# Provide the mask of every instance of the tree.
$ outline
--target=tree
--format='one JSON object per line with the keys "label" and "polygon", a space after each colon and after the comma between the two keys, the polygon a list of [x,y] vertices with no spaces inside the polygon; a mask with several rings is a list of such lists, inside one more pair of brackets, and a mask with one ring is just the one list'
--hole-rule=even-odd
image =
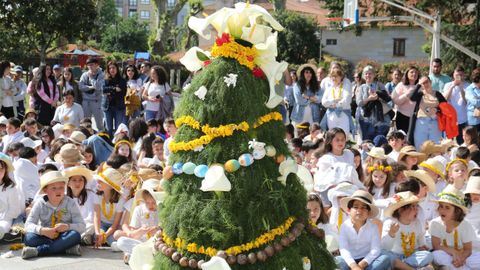
{"label": "tree", "polygon": [[99,18],[95,21],[95,27],[91,36],[91,39],[93,39],[100,44],[102,35],[110,26],[118,22],[120,17],[116,8],[115,4],[115,0],[96,0],[95,2],[96,10]]}
{"label": "tree", "polygon": [[269,0],[273,5],[275,10],[277,11],[281,10],[285,10],[286,4],[286,0]]}
{"label": "tree", "polygon": [[174,6],[170,7],[168,5],[167,0],[154,0],[157,11],[156,16],[157,16],[156,21],[157,28],[155,38],[151,46],[152,53],[160,55],[164,55],[176,49],[174,40],[177,38],[174,34],[176,30],[175,27],[178,14],[188,1],[189,0],[181,0],[175,1]]}
{"label": "tree", "polygon": [[68,40],[74,40],[78,38],[86,38],[92,31],[97,14],[92,0],[86,0],[82,1],[74,0],[47,0],[41,1],[19,0],[5,0],[0,3],[0,13],[2,17],[1,24],[8,29],[15,29],[19,35],[28,41],[29,48],[39,54],[42,63],[44,63],[47,53],[56,49],[62,44],[54,43],[61,38]]}
{"label": "tree", "polygon": [[106,51],[110,52],[115,51],[127,53],[132,53],[136,51],[148,51],[148,38],[149,32],[147,28],[147,24],[138,22],[137,18],[133,17],[127,18],[121,18],[113,25],[109,26],[106,30],[102,35],[101,48]]}
{"label": "tree", "polygon": [[318,58],[319,54],[319,49],[320,43],[315,34],[319,29],[316,22],[312,18],[289,11],[276,11],[274,14],[275,19],[286,29],[278,34],[278,50],[279,54],[278,58],[292,64],[302,64],[313,58]]}

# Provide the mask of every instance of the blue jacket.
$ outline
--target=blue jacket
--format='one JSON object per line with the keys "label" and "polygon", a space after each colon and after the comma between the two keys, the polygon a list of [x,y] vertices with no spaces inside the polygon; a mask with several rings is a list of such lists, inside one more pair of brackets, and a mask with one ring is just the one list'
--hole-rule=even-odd
{"label": "blue jacket", "polygon": [[480,118],[478,117],[474,117],[473,114],[475,108],[480,108],[480,89],[478,88],[472,83],[471,85],[466,88],[465,93],[465,98],[467,101],[467,113],[468,125],[476,125],[480,124]]}
{"label": "blue jacket", "polygon": [[309,89],[303,94],[305,94],[310,97],[315,96],[317,100],[314,104],[302,97],[302,94],[299,87],[296,82],[293,89],[293,94],[295,102],[293,110],[291,115],[291,119],[296,122],[302,122],[304,117],[304,111],[307,105],[311,107],[313,121],[319,123],[321,119],[320,118],[320,109],[319,105],[322,99],[320,90],[315,93]]}
{"label": "blue jacket", "polygon": [[95,165],[98,165],[97,166],[106,161],[113,151],[114,148],[108,143],[98,135],[92,135],[87,139],[83,141],[83,144],[91,147],[93,150],[95,158]]}

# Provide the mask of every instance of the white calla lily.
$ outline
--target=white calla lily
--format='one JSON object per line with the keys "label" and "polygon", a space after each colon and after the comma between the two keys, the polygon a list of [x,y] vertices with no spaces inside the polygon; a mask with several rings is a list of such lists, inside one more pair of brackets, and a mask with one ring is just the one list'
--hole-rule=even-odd
{"label": "white calla lily", "polygon": [[188,24],[189,27],[197,33],[204,38],[208,40],[211,38],[211,31],[209,27],[211,24],[217,32],[217,35],[220,35],[225,32],[229,33],[227,26],[227,19],[234,14],[234,9],[230,8],[223,8],[203,19],[202,18],[190,17]]}
{"label": "white calla lily", "polygon": [[205,54],[208,57],[210,57],[210,52],[202,50],[201,48],[197,47],[191,47],[179,61],[190,71],[193,72],[200,70],[204,65],[204,61],[200,60],[198,57],[198,52]]}
{"label": "white calla lily", "polygon": [[262,7],[261,6],[249,4],[249,3],[240,2],[235,4],[235,10],[239,10],[237,11],[244,16],[247,16],[249,19],[251,24],[253,25],[256,21],[258,17],[261,17],[265,22],[269,23],[272,28],[278,31],[282,31],[284,29],[273,17],[269,12]]}
{"label": "white calla lily", "polygon": [[210,191],[227,191],[227,192],[231,190],[231,184],[229,180],[227,178],[223,167],[219,165],[212,165],[207,171],[205,177],[205,178],[202,182],[200,189],[205,192]]}
{"label": "white calla lily", "polygon": [[265,105],[269,108],[275,108],[278,104],[282,102],[283,98],[276,93],[275,87],[279,82],[282,79],[283,73],[288,67],[288,63],[284,62],[278,62],[274,61],[268,64],[260,66],[268,80],[270,89],[269,98]]}
{"label": "white calla lily", "polygon": [[208,90],[207,89],[206,87],[202,85],[198,90],[193,93],[199,98],[199,99],[204,100]]}
{"label": "white calla lily", "polygon": [[254,26],[243,27],[242,32],[241,39],[245,40],[253,44],[260,44],[265,42],[270,35],[272,35],[272,28],[267,26],[256,24],[254,24]]}
{"label": "white calla lily", "polygon": [[298,164],[292,159],[291,158],[284,160],[279,166],[279,171],[281,175],[278,179],[283,185],[286,185],[286,181],[289,174],[293,173],[297,173],[298,168]]}

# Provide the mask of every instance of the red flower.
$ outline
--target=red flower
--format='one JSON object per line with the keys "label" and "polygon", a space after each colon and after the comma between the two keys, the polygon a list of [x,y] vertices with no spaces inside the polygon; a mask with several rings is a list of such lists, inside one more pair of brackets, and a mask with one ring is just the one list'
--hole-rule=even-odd
{"label": "red flower", "polygon": [[203,62],[203,66],[205,67],[208,66],[211,62],[211,60],[206,60]]}
{"label": "red flower", "polygon": [[257,67],[255,67],[252,71],[253,75],[258,78],[264,78],[265,75],[261,68]]}
{"label": "red flower", "polygon": [[217,37],[216,40],[216,44],[217,46],[221,46],[225,43],[229,43],[230,41],[230,35],[227,33],[223,33],[221,37]]}

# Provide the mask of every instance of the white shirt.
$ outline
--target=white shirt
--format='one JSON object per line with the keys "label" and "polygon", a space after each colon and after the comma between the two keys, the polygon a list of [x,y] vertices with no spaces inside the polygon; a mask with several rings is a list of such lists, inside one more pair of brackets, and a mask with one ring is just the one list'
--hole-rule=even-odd
{"label": "white shirt", "polygon": [[11,185],[4,190],[3,184],[0,188],[0,232],[6,223],[7,225],[7,232],[12,224],[13,220],[21,214],[24,210],[25,200],[24,202],[23,196],[17,187],[18,186],[12,187]]}
{"label": "white shirt", "polygon": [[[168,84],[161,85],[152,82],[152,83],[147,84],[148,89],[147,90],[147,95],[150,97],[154,97],[159,96],[163,99],[169,90],[170,92],[170,88]],[[159,102],[154,102],[147,100],[146,106],[145,109],[151,111],[158,111],[159,109]]]}
{"label": "white shirt", "polygon": [[340,229],[339,240],[340,253],[342,257],[348,265],[355,263],[355,259],[364,259],[369,265],[381,254],[381,241],[377,226],[368,220],[366,222],[360,229],[358,233],[357,233],[352,224],[351,220],[347,220],[342,225]]}
{"label": "white shirt", "polygon": [[5,153],[11,143],[19,142],[24,138],[24,134],[20,130],[15,133],[11,135],[6,135],[2,138],[3,148],[2,152]]}
{"label": "white shirt", "polygon": [[35,198],[36,193],[40,190],[40,178],[38,172],[38,167],[29,160],[27,159],[20,158],[13,163],[14,169],[14,177],[20,191],[22,191],[26,201],[30,198]]}
{"label": "white shirt", "polygon": [[398,152],[394,150],[393,150],[387,155],[388,156],[386,157],[391,159],[391,161],[396,162],[398,162],[398,157],[400,152]]}
{"label": "white shirt", "polygon": [[456,229],[458,232],[458,248],[463,248],[463,244],[466,243],[472,242],[475,236],[474,230],[472,226],[468,221],[464,220],[450,233],[446,233],[446,227],[444,223],[441,219],[441,217],[437,217],[430,222],[429,227],[429,231],[432,237],[436,237],[440,239],[441,243],[446,240],[448,247],[454,247],[454,233]]}
{"label": "white shirt", "polygon": [[94,210],[94,206],[97,195],[92,191],[91,190],[87,190],[87,198],[83,205],[80,205],[80,201],[78,198],[74,198],[74,200],[78,205],[83,218],[88,228],[88,224],[93,225]]}
{"label": "white shirt", "polygon": [[80,121],[84,118],[84,112],[82,106],[76,103],[72,103],[74,104],[71,107],[67,107],[66,104],[63,104],[56,109],[55,112],[53,119],[54,121],[58,122],[63,125],[64,124],[70,123],[77,127],[80,125]]}
{"label": "white shirt", "polygon": [[[105,202],[105,208],[103,212],[102,210],[102,201],[103,197],[102,195],[99,195],[95,196],[95,205],[97,205],[100,207],[100,211],[101,221],[106,223],[113,224],[115,218],[115,214],[123,212],[123,206],[125,202],[121,197],[116,204],[115,202],[112,206],[109,202]],[[103,213],[105,210],[105,213],[109,214],[111,210],[111,207],[114,207],[113,213],[109,220]]]}
{"label": "white shirt", "polygon": [[423,201],[419,202],[419,205],[422,211],[418,213],[418,217],[421,222],[426,225],[427,224],[432,220],[437,217],[438,217],[438,211],[437,213],[438,204],[432,201],[436,199],[430,192],[428,192],[426,197]]}
{"label": "white shirt", "polygon": [[3,76],[5,77],[1,78],[0,77],[2,94],[3,93],[8,90],[12,91],[12,96],[3,95],[2,106],[5,107],[13,107],[14,105],[14,101],[13,96],[17,93],[17,89],[14,84],[12,80],[8,77]]}
{"label": "white shirt", "polygon": [[[383,249],[389,250],[397,254],[403,254],[401,235],[402,232],[408,237],[410,237],[411,233],[415,233],[415,244],[414,246],[415,250],[422,246],[426,245],[425,238],[425,231],[420,220],[416,219],[411,223],[407,225],[403,224],[394,218],[385,220],[383,226],[382,233],[382,237],[381,241]],[[393,223],[399,224],[399,229],[394,238],[390,237],[389,232],[390,228]]]}
{"label": "white shirt", "polygon": [[[458,124],[462,124],[467,122],[467,103],[465,99],[463,99],[460,86],[454,86],[454,87],[448,100],[447,100],[455,109],[457,113],[457,120]],[[453,81],[446,84],[445,85],[443,89],[443,93],[444,93],[452,86],[454,82]],[[469,85],[468,83],[464,82],[463,87],[463,89],[466,89]]]}
{"label": "white shirt", "polygon": [[466,215],[465,220],[469,222],[472,226],[474,230],[475,236],[473,242],[473,250],[479,252],[480,250],[480,204],[478,203],[477,203],[472,205],[468,214]]}

